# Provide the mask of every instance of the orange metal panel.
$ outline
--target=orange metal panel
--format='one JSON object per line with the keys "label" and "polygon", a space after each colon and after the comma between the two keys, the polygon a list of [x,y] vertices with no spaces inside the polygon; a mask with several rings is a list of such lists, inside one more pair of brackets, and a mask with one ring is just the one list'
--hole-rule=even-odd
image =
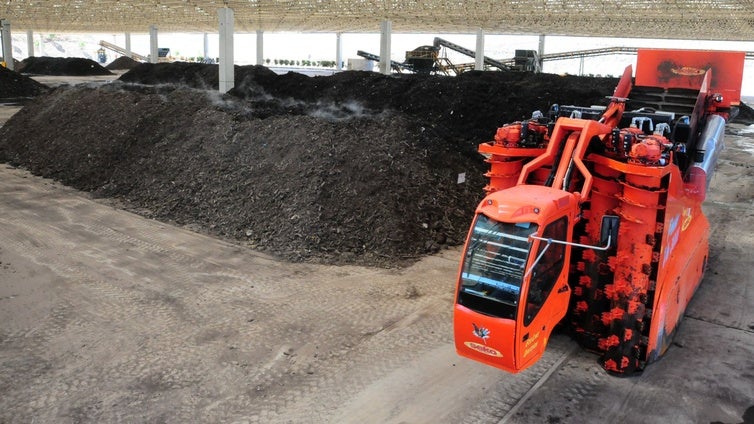
{"label": "orange metal panel", "polygon": [[454,326],[454,337],[456,352],[460,355],[512,373],[516,373],[522,370],[521,365],[516,363],[515,346],[516,335],[515,330],[517,321],[487,316],[473,311],[456,303],[453,316]]}
{"label": "orange metal panel", "polygon": [[693,89],[697,90],[701,87],[704,75],[708,69],[712,69],[711,92],[723,94],[725,104],[740,104],[740,91],[742,83],[745,52],[698,50],[675,50],[639,49],[637,56],[637,65],[635,85],[640,86]]}

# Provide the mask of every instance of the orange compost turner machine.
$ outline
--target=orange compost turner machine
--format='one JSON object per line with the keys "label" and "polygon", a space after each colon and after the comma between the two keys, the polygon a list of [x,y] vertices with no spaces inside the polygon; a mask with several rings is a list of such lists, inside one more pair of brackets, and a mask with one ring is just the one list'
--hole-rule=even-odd
{"label": "orange compost turner machine", "polygon": [[535,111],[531,119],[499,127],[494,140],[478,146],[490,164],[488,194],[478,206],[466,242],[459,272],[454,309],[454,338],[458,354],[513,373],[526,369],[542,356],[553,328],[560,323],[569,326],[582,346],[600,353],[603,368],[616,375],[630,375],[660,357],[666,351],[690,301],[703,276],[708,258],[709,225],[701,207],[723,143],[724,125],[740,102],[744,52],[730,52],[640,49],[634,85],[631,66],[627,67],[607,107],[551,106],[547,116]]}

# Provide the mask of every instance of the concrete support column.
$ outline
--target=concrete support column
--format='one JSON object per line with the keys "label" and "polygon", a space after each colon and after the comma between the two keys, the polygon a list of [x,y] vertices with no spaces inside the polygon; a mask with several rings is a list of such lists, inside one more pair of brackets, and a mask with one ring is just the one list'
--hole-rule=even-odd
{"label": "concrete support column", "polygon": [[218,9],[219,25],[219,91],[224,94],[234,87],[234,48],[233,44],[234,38],[234,10],[226,7]]}
{"label": "concrete support column", "polygon": [[543,34],[539,36],[539,45],[538,50],[539,60],[539,64],[540,70],[543,69],[543,60],[542,58],[544,54],[545,44],[545,35]]}
{"label": "concrete support column", "polygon": [[41,57],[45,56],[44,42],[45,40],[43,34],[40,33],[39,36],[39,41],[38,56]]}
{"label": "concrete support column", "polygon": [[2,37],[2,52],[3,60],[6,64],[7,69],[14,70],[14,64],[12,54],[11,30],[11,26],[10,21],[4,19],[0,19],[0,33]]}
{"label": "concrete support column", "polygon": [[263,30],[256,30],[256,65],[264,65],[264,51]]}
{"label": "concrete support column", "polygon": [[484,70],[484,33],[481,28],[477,30],[476,39],[475,64],[475,70]]}
{"label": "concrete support column", "polygon": [[337,71],[341,71],[343,67],[342,64],[343,60],[342,37],[342,33],[336,33],[336,69]]}
{"label": "concrete support column", "polygon": [[150,39],[150,63],[158,63],[158,31],[156,25],[151,25],[149,29]]}
{"label": "concrete support column", "polygon": [[34,35],[32,30],[27,30],[27,56],[32,57],[30,56],[34,56]]}
{"label": "concrete support column", "polygon": [[379,67],[380,73],[387,75],[391,75],[391,42],[392,22],[389,20],[383,20],[381,23],[380,55],[380,60]]}
{"label": "concrete support column", "polygon": [[204,33],[203,36],[203,58],[205,62],[207,62],[209,58],[209,40],[208,33]]}
{"label": "concrete support column", "polygon": [[125,44],[126,56],[131,57],[132,57],[131,42],[131,36],[130,32],[125,32]]}

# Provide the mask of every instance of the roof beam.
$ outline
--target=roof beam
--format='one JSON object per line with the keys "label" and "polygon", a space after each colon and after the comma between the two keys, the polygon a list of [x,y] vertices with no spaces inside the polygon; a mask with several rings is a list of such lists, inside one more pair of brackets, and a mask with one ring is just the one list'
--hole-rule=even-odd
{"label": "roof beam", "polygon": [[751,0],[498,0],[417,0],[409,1],[387,0],[160,0],[133,2],[117,0],[7,0],[0,5],[0,17],[12,21],[14,29],[53,32],[142,32],[151,24],[155,24],[164,32],[217,32],[216,11],[224,6],[235,9],[235,31],[251,33],[258,31],[347,32],[377,32],[382,21],[391,20],[393,32],[420,33],[476,32],[479,28],[487,34],[574,35],[639,38],[660,38],[754,41],[754,7]]}

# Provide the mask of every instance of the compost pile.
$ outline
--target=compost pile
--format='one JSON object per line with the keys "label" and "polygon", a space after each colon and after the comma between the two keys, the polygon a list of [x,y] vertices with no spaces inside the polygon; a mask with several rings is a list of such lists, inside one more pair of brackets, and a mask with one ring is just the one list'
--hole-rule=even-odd
{"label": "compost pile", "polygon": [[48,87],[24,75],[7,69],[7,68],[0,66],[0,99],[8,99],[26,97],[31,97],[39,95],[47,91]]}
{"label": "compost pile", "polygon": [[129,57],[125,56],[121,56],[116,59],[106,66],[105,68],[109,70],[128,70],[132,69],[140,64],[141,62],[135,60]]}
{"label": "compost pile", "polygon": [[[202,89],[212,89],[217,90],[219,86],[219,74],[218,65],[189,62],[153,63],[140,63],[118,79],[123,82],[157,85],[158,84],[177,84]],[[253,66],[234,66],[235,84],[238,85],[245,81],[254,86],[261,85],[268,88],[277,82],[277,74],[268,68],[261,66],[251,65]],[[305,75],[295,74],[308,79]]]}
{"label": "compost pile", "polygon": [[[605,97],[613,93],[617,79],[506,72],[466,72],[457,77],[432,76],[411,74],[395,76],[387,76],[373,72],[353,71],[343,72],[324,77],[310,77],[295,72],[279,75],[263,66],[235,66],[235,88],[229,92],[233,96],[255,102],[257,115],[285,113],[300,113],[311,106],[335,107],[334,113],[344,109],[359,109],[366,113],[392,110],[408,114],[426,126],[449,131],[452,138],[470,142],[473,150],[478,142],[490,140],[497,127],[505,123],[528,118],[535,109],[544,112],[554,103],[585,105],[606,104]],[[177,62],[175,63],[141,64],[120,77],[120,81],[145,84],[179,84],[197,88],[218,88],[218,65]]]}
{"label": "compost pile", "polygon": [[[564,103],[598,104],[611,92],[617,80],[490,72],[474,72],[456,77],[416,76],[391,77],[365,72],[345,72],[328,77],[309,77],[297,74],[277,75],[263,67],[240,67],[237,73],[237,87],[229,96],[191,87],[211,87],[216,66],[195,64],[140,65],[133,69],[154,85],[115,83],[99,87],[63,87],[34,100],[0,129],[0,159],[99,196],[114,197],[141,214],[225,237],[291,260],[395,266],[464,240],[475,206],[482,197],[486,167],[475,145],[491,139],[498,125],[528,117],[534,109],[546,110],[556,99]],[[137,79],[129,71],[123,79]]]}
{"label": "compost pile", "polygon": [[38,57],[31,56],[23,60],[17,68],[19,72],[30,74],[43,75],[87,76],[100,75],[112,75],[111,72],[103,67],[98,63],[89,59],[81,58]]}

